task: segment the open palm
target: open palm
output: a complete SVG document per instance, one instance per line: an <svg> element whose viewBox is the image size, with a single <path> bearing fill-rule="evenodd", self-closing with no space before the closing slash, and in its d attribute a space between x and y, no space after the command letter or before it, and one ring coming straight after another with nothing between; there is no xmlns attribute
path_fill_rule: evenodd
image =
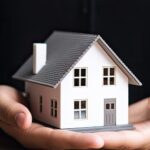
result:
<svg viewBox="0 0 150 150"><path fill-rule="evenodd" d="M150 104L149 106L150 99L148 98L147 98L130 106L129 111L130 123L133 123L135 128L134 130L121 131L117 132L101 132L96 134L103 138L104 142L104 147L107 149L125 149L130 150L137 149L146 150L150 150L150 108L149 110Z"/></svg>
<svg viewBox="0 0 150 150"><path fill-rule="evenodd" d="M19 142L23 145L28 148L35 149L62 150L65 149L90 149L99 148L103 147L103 140L98 135L86 133L85 134L62 130L55 130L41 125L36 123L34 123L33 124L31 115L29 111L25 106L25 102L24 102L22 97L18 91L13 88L6 86L0 86L0 128L2 128L5 132L13 137Z"/></svg>
<svg viewBox="0 0 150 150"><path fill-rule="evenodd" d="M128 131L110 132L86 133L78 133L69 131L52 129L41 125L40 124L32 123L32 118L29 110L25 107L25 103L19 92L13 88L6 86L0 86L0 126L5 132L13 137L22 144L26 147L34 149L48 149L52 150L75 149L96 149L100 148L111 149L135 149L150 150L150 107L148 98L141 101L137 103L132 105L129 110L130 122L134 124L135 130Z"/></svg>

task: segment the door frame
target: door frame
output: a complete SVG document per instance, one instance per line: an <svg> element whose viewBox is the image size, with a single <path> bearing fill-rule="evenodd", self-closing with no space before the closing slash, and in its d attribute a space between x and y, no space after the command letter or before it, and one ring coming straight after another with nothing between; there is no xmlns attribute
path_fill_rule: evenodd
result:
<svg viewBox="0 0 150 150"><path fill-rule="evenodd" d="M116 124L116 98L104 98L104 126L115 126Z"/></svg>

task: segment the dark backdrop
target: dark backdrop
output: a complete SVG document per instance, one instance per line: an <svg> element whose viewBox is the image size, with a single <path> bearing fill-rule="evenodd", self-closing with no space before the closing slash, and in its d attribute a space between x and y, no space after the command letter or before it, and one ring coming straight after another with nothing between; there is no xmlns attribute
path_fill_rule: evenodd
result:
<svg viewBox="0 0 150 150"><path fill-rule="evenodd" d="M71 31L100 34L110 46L136 75L140 79L144 86L140 87L130 86L130 102L132 102L150 95L149 85L150 83L149 58L150 54L149 50L150 46L150 2L146 0L75 0L2 0L0 2L0 84L8 84L19 88L23 87L20 83L11 79L12 75L31 53L32 42L43 42L53 30L60 30Z"/></svg>

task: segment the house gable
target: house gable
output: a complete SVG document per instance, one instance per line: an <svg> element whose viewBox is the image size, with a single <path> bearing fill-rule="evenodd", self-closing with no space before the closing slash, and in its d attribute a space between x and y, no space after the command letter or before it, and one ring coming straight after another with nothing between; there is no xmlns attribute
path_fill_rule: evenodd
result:
<svg viewBox="0 0 150 150"><path fill-rule="evenodd" d="M76 88L73 83L74 81L74 69L85 68L87 71L87 85L82 87L85 88L92 85L93 84L95 86L98 81L100 85L103 86L103 68L106 67L106 68L113 67L115 68L115 77L116 81L115 85L120 84L121 81L118 80L125 80L125 83L129 84L128 78L126 75L110 57L103 49L99 44L98 42L95 42L91 47L84 55L74 66L70 71L65 77L62 81L61 85L63 84L63 80L65 83L69 78L69 81L67 81L70 85L70 83L72 84L71 86L75 88ZM94 81L95 79L96 81L96 83L93 83ZM88 85L90 81L92 84Z"/></svg>
<svg viewBox="0 0 150 150"><path fill-rule="evenodd" d="M111 98L116 98L117 100L117 114L121 113L123 109L125 113L122 118L118 115L117 116L117 124L127 124L128 122L128 115L127 117L128 111L128 78L105 52L101 46L96 42L91 46L91 47L84 55L76 64L66 76L62 81L60 85L61 89L61 110L62 114L61 123L62 128L65 128L69 124L70 127L76 126L77 128L80 124L81 128L83 126L95 124L95 126L101 125L103 126L104 107L104 99ZM73 111L73 104L75 100L86 100L87 102L87 108L88 112L87 115L87 119L81 120L79 125L78 121L74 121ZM83 68L87 68L87 86L81 87L74 87L74 69L77 68ZM111 66L115 67L116 72L115 76L116 80L116 84L114 85L103 86L103 67L111 67ZM66 116L67 114L68 118L72 118L72 120L70 119L64 121L63 115L64 116ZM72 106L67 108L66 110L66 106ZM68 114L67 112L73 112ZM93 111L95 111L94 113L93 115ZM100 107L102 108L97 108Z"/></svg>

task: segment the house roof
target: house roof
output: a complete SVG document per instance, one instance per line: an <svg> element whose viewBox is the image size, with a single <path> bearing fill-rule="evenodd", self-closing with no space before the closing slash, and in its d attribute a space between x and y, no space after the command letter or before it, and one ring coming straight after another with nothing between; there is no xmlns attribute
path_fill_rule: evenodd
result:
<svg viewBox="0 0 150 150"><path fill-rule="evenodd" d="M21 67L13 76L13 78L21 80L28 81L45 85L52 87L57 87L57 86L67 74L81 58L90 48L97 41L100 45L109 56L125 74L128 78L129 80L129 84L138 85L142 85L140 81L137 78L128 68L114 52L105 42L99 35L83 34L79 33L63 32L60 32L56 31L44 42L47 43L47 61L45 66L40 70L38 74L33 74L32 67L32 55Z"/></svg>

